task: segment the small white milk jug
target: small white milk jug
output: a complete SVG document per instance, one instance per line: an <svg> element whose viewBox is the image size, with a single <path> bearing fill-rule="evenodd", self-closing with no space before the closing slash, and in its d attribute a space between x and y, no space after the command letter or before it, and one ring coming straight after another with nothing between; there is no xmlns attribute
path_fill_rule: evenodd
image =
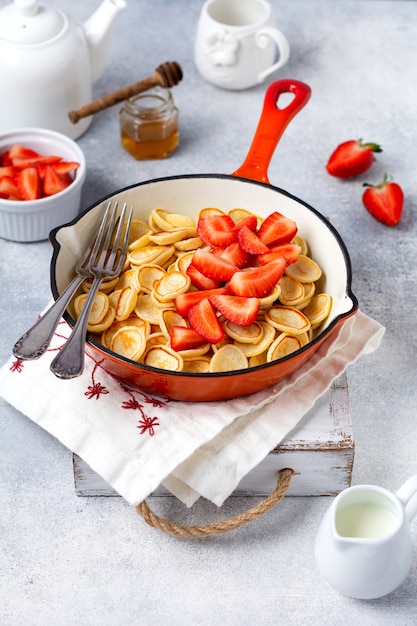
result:
<svg viewBox="0 0 417 626"><path fill-rule="evenodd" d="M328 510L318 530L315 545L315 556L318 569L329 584L344 595L359 599L372 599L381 597L393 591L403 582L410 570L412 558L412 548L410 523L417 512L417 475L414 475L401 487L395 495L381 487L369 485L360 485L347 488L337 496Z"/></svg>

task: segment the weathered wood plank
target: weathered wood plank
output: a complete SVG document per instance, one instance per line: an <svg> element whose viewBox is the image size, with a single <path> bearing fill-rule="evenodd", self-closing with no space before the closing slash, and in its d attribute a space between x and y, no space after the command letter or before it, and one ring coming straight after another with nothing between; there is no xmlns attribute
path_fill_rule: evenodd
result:
<svg viewBox="0 0 417 626"><path fill-rule="evenodd" d="M278 470L289 467L300 473L292 479L288 495L303 496L335 495L350 485L354 458L354 446L347 377L344 373L333 384L327 393L323 395L294 431L257 466L243 478L233 495L244 496L265 495L271 492L275 486ZM119 495L78 456L74 453L73 462L75 489L78 496L114 496ZM164 487L160 486L152 495L170 495Z"/></svg>

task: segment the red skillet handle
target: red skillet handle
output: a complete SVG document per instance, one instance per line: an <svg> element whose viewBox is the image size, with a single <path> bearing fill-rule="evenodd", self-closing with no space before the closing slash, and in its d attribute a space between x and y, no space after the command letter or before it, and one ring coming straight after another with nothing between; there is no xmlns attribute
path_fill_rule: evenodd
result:
<svg viewBox="0 0 417 626"><path fill-rule="evenodd" d="M311 94L311 90L309 86L302 82L290 79L284 79L271 83L266 92L262 113L249 151L243 163L232 175L246 178L257 181L269 183L267 172L268 168L278 142L287 126L292 119L307 103ZM278 108L279 97L285 93L291 93L295 96L285 108Z"/></svg>

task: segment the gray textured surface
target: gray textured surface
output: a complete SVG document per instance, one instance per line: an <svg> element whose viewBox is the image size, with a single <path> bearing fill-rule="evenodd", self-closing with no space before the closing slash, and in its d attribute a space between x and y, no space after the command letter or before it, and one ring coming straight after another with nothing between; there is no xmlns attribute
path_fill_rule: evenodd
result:
<svg viewBox="0 0 417 626"><path fill-rule="evenodd" d="M321 581L314 564L313 545L316 529L331 500L324 498L289 498L255 523L227 535L195 541L174 539L148 527L122 499L77 498L74 492L70 452L23 416L1 401L0 514L0 624L10 626L194 624L227 625L326 623L332 624L393 625L417 624L417 525L413 522L414 558L411 574L401 587L384 599L365 602L342 597ZM303 199L329 217L348 245L353 267L353 286L363 311L387 327L380 351L362 358L348 370L356 446L353 483L376 483L395 491L408 476L417 472L416 383L416 268L417 56L415 38L417 7L416 1L348 0L275 0L279 26L288 37L292 58L277 77L294 77L312 85L312 100L287 129L270 166L270 182ZM194 0L128 0L128 8L117 18L108 66L94 88L97 96L150 75L162 61L176 59L183 67L185 78L173 93L180 112L181 146L167 161L137 163L120 148L117 107L99 114L79 142L86 155L89 169L84 195L85 206L112 191L144 179L174 174L201 172L231 173L242 163L250 144L262 105L265 86L238 93L221 91L202 80L193 65L193 40L201 2ZM13 344L49 299L49 243L17 244L0 240L1 363L7 359ZM330 153L341 140L358 137L381 143L384 149L370 173L354 182L341 182L328 176L323 167ZM374 221L361 206L362 181L378 182L386 170L402 184L407 198L401 225L392 230ZM252 499L232 498L219 510L202 500L189 511L172 498L160 498L151 503L156 512L186 523L205 523L232 515L253 503ZM86 18L99 2L55 2L79 22Z"/></svg>

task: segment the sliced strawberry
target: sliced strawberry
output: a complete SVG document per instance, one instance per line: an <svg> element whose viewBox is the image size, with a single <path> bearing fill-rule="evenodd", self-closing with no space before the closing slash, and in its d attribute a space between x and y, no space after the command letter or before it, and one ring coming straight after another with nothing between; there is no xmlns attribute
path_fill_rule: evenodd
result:
<svg viewBox="0 0 417 626"><path fill-rule="evenodd" d="M193 255L192 264L205 276L219 282L228 281L233 275L237 268L228 261L202 248L198 248Z"/></svg>
<svg viewBox="0 0 417 626"><path fill-rule="evenodd" d="M176 351L187 350L192 349L207 343L206 338L201 335L197 332L194 329L182 326L173 326L171 329L171 348Z"/></svg>
<svg viewBox="0 0 417 626"><path fill-rule="evenodd" d="M12 162L15 158L32 157L37 157L41 155L34 150L20 144L15 144L8 150L8 158Z"/></svg>
<svg viewBox="0 0 417 626"><path fill-rule="evenodd" d="M57 163L62 160L62 157L57 156L53 155L37 155L35 156L17 156L12 159L13 166L20 168L32 167L41 164L53 164Z"/></svg>
<svg viewBox="0 0 417 626"><path fill-rule="evenodd" d="M175 306L177 311L180 315L185 317L188 313L191 308L203 299L211 296L212 295L219 295L228 293L228 289L225 287L220 287L220 288L204 290L189 292L183 294L179 294L175 299Z"/></svg>
<svg viewBox="0 0 417 626"><path fill-rule="evenodd" d="M38 173L41 179L41 181L43 181L45 177L46 169L48 165L46 164L39 163L36 167L38 171Z"/></svg>
<svg viewBox="0 0 417 626"><path fill-rule="evenodd" d="M221 341L225 336L224 330L216 315L215 309L208 298L205 298L189 310L188 319L193 329L202 336L210 343L215 344Z"/></svg>
<svg viewBox="0 0 417 626"><path fill-rule="evenodd" d="M190 278L192 283L197 289L204 290L219 288L221 284L219 281L216 281L205 276L191 263L187 268L186 273Z"/></svg>
<svg viewBox="0 0 417 626"><path fill-rule="evenodd" d="M232 278L228 284L230 291L235 295L247 297L255 297L259 298L264 296L271 291L281 277L287 264L284 257L270 262L266 265L253 269L249 269L235 272Z"/></svg>
<svg viewBox="0 0 417 626"><path fill-rule="evenodd" d="M13 178L16 175L17 171L12 165L8 165L10 166L0 166L0 178L5 177Z"/></svg>
<svg viewBox="0 0 417 626"><path fill-rule="evenodd" d="M71 161L72 162L66 161L62 161L61 159L61 161L53 164L53 168L57 173L61 175L63 174L67 174L71 172L75 172L80 166L79 162Z"/></svg>
<svg viewBox="0 0 417 626"><path fill-rule="evenodd" d="M41 191L40 178L37 169L34 167L29 167L19 171L15 178L16 184L20 194L24 200L33 200L41 198Z"/></svg>
<svg viewBox="0 0 417 626"><path fill-rule="evenodd" d="M289 243L287 244L283 244L270 248L267 253L258 255L258 259L261 264L265 265L272 261L277 259L284 258L288 266L289 265L296 261L298 257L301 252L301 247L296 244Z"/></svg>
<svg viewBox="0 0 417 626"><path fill-rule="evenodd" d="M258 314L260 307L260 300L255 297L246 297L230 295L211 295L209 299L213 306L222 313L225 318L234 323L243 326L251 325L255 320Z"/></svg>
<svg viewBox="0 0 417 626"><path fill-rule="evenodd" d="M256 216L254 215L249 215L236 224L234 230L239 231L244 225L252 231L255 231L257 227L257 223L258 221Z"/></svg>
<svg viewBox="0 0 417 626"><path fill-rule="evenodd" d="M72 177L68 174L75 171L79 166L79 162L63 161L61 156L51 155L42 155L34 150L20 144L14 144L9 150L2 154L0 161L0 178L4 176L12 177L15 181L23 200L29 200L36 199L44 195L52 195L61 191L72 183ZM37 168L38 177L41 181L39 191L37 179L33 168ZM23 174L21 173L29 169L28 173Z"/></svg>
<svg viewBox="0 0 417 626"><path fill-rule="evenodd" d="M290 242L297 232L297 226L295 222L278 212L273 212L262 223L258 231L259 238L268 246L272 246L277 244Z"/></svg>
<svg viewBox="0 0 417 626"><path fill-rule="evenodd" d="M43 190L44 194L48 196L53 195L63 190L71 184L72 180L68 174L61 175L57 174L52 166L46 165L43 181Z"/></svg>
<svg viewBox="0 0 417 626"><path fill-rule="evenodd" d="M242 249L246 251L247 253L255 255L262 254L268 252L268 246L258 237L256 233L249 229L245 224L239 231L238 241Z"/></svg>
<svg viewBox="0 0 417 626"><path fill-rule="evenodd" d="M12 166L12 161L10 157L10 150L8 150L1 155L0 162L0 166L5 167Z"/></svg>
<svg viewBox="0 0 417 626"><path fill-rule="evenodd" d="M248 255L246 251L242 249L238 241L236 241L227 246L225 249L217 249L221 251L218 252L219 256L233 264L235 267L240 268L244 267L248 259Z"/></svg>
<svg viewBox="0 0 417 626"><path fill-rule="evenodd" d="M238 233L234 230L235 224L229 215L210 214L205 217L199 219L197 225L197 231L200 238L205 244L214 247L225 247L237 239Z"/></svg>
<svg viewBox="0 0 417 626"><path fill-rule="evenodd" d="M14 181L11 177L5 176L0 177L0 198L6 199L17 200L21 200L23 199Z"/></svg>
<svg viewBox="0 0 417 626"><path fill-rule="evenodd" d="M260 264L258 260L258 255L253 255L249 254L247 260L246 264L245 264L244 268L255 268L260 266Z"/></svg>

